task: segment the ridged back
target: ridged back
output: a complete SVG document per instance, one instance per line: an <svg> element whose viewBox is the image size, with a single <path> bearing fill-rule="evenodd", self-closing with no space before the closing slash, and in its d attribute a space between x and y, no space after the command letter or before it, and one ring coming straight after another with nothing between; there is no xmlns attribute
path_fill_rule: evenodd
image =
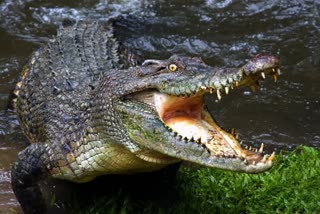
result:
<svg viewBox="0 0 320 214"><path fill-rule="evenodd" d="M120 63L119 51L119 45L114 37L113 32L112 25L108 23L90 22L80 22L65 22L62 27L58 30L57 36L39 50L35 52L29 62L24 68L21 76L21 80L17 85L15 92L17 96L15 104L16 110L22 127L25 133L31 142L44 142L48 139L59 139L60 142L64 138L79 138L85 122L89 116L87 110L90 105L90 93L94 93L94 90L104 74L113 68L120 68L124 66Z"/></svg>

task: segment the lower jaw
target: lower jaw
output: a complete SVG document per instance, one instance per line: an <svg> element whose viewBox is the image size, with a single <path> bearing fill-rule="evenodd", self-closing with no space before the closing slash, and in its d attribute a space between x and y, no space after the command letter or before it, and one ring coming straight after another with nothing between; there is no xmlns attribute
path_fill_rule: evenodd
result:
<svg viewBox="0 0 320 214"><path fill-rule="evenodd" d="M165 122L170 128L178 133L184 137L191 139L201 144L206 147L211 154L220 157L228 157L232 158L236 156L242 156L241 152L242 150L240 145L234 137L230 134L221 129L212 119L208 112L202 112L204 119L200 119L186 116L179 116L173 117L169 119Z"/></svg>
<svg viewBox="0 0 320 214"><path fill-rule="evenodd" d="M203 94L191 97L175 97L155 92L153 96L156 109L157 109L159 116L166 125L183 137L200 144L207 149L209 153L217 157L232 158L240 158L247 159L249 163L261 161L263 157L262 153L252 151L243 149L234 135L223 130L214 120L208 112L203 109Z"/></svg>
<svg viewBox="0 0 320 214"><path fill-rule="evenodd" d="M155 90L147 90L133 95L131 98L147 104L156 110L160 119L168 127L182 137L195 143L201 144L212 156L219 157L231 160L234 159L242 159L245 163L254 164L260 162L265 163L267 159L263 154L261 148L258 153L257 149L249 150L243 149L234 135L225 131L219 127L209 113L203 109L204 102L203 99L204 92L200 92L199 94L189 97L176 97L161 93Z"/></svg>

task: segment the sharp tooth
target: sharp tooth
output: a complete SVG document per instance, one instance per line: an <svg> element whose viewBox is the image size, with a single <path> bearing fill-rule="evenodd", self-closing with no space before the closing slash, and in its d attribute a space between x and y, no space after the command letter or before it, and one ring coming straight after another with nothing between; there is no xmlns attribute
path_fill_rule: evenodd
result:
<svg viewBox="0 0 320 214"><path fill-rule="evenodd" d="M273 76L274 82L277 82L277 75L275 73Z"/></svg>
<svg viewBox="0 0 320 214"><path fill-rule="evenodd" d="M268 158L268 160L273 161L275 157L275 152L271 153L273 154Z"/></svg>
<svg viewBox="0 0 320 214"><path fill-rule="evenodd" d="M257 153L258 151L257 147L256 149L255 147L254 152Z"/></svg>
<svg viewBox="0 0 320 214"><path fill-rule="evenodd" d="M272 67L272 72L275 73L275 69L273 68Z"/></svg>
<svg viewBox="0 0 320 214"><path fill-rule="evenodd" d="M259 153L262 153L263 152L264 144L262 143L259 149Z"/></svg>
<svg viewBox="0 0 320 214"><path fill-rule="evenodd" d="M197 141L197 143L201 144L201 137L199 137Z"/></svg>
<svg viewBox="0 0 320 214"><path fill-rule="evenodd" d="M229 94L229 87L227 85L225 88L225 93L228 94Z"/></svg>
<svg viewBox="0 0 320 214"><path fill-rule="evenodd" d="M257 162L253 161L253 165L256 165L256 163Z"/></svg>
<svg viewBox="0 0 320 214"><path fill-rule="evenodd" d="M214 93L213 92L213 88L210 88L210 94Z"/></svg>
<svg viewBox="0 0 320 214"><path fill-rule="evenodd" d="M240 145L244 144L243 143L243 141L240 141Z"/></svg>
<svg viewBox="0 0 320 214"><path fill-rule="evenodd" d="M265 75L265 73L263 72L261 72L261 76L264 80L266 78Z"/></svg>
<svg viewBox="0 0 320 214"><path fill-rule="evenodd" d="M243 162L246 164L248 163L246 159L245 158Z"/></svg>
<svg viewBox="0 0 320 214"><path fill-rule="evenodd" d="M220 101L221 99L221 94L219 89L217 89L217 97Z"/></svg>
<svg viewBox="0 0 320 214"><path fill-rule="evenodd" d="M237 87L239 86L239 82L237 80L235 83L236 88Z"/></svg>
<svg viewBox="0 0 320 214"><path fill-rule="evenodd" d="M249 148L250 152L252 149L251 145Z"/></svg>
<svg viewBox="0 0 320 214"><path fill-rule="evenodd" d="M281 73L279 68L277 68L277 74L280 75Z"/></svg>
<svg viewBox="0 0 320 214"><path fill-rule="evenodd" d="M266 156L268 155L264 155L263 159L260 161L264 163L266 162L268 157Z"/></svg>
<svg viewBox="0 0 320 214"><path fill-rule="evenodd" d="M239 138L239 134L237 133L235 136L236 140L237 139Z"/></svg>
<svg viewBox="0 0 320 214"><path fill-rule="evenodd" d="M235 133L235 129L233 127L231 130L231 133L234 137Z"/></svg>

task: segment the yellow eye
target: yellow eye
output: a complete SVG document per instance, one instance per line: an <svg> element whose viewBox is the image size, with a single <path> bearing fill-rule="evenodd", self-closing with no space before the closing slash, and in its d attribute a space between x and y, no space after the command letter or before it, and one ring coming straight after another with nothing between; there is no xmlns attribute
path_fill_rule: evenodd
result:
<svg viewBox="0 0 320 214"><path fill-rule="evenodd" d="M172 64L171 63L168 67L171 72L172 70L172 72L176 71L178 67L176 66L178 65Z"/></svg>

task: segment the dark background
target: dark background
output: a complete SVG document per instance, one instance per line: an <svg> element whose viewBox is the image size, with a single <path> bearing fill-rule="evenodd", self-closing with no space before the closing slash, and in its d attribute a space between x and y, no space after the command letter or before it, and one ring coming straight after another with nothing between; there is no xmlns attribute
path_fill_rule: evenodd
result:
<svg viewBox="0 0 320 214"><path fill-rule="evenodd" d="M0 211L18 206L10 188L10 177L8 171L18 151L25 147L27 141L23 137L14 114L7 110L10 94L13 89L17 76L33 51L55 35L56 29L64 18L83 19L97 19L104 20L121 15L121 40L139 51L145 58L165 58L174 53L201 56L207 64L222 67L236 67L244 64L247 59L259 53L273 54L280 57L282 74L276 84L269 78L256 93L252 93L249 88L233 91L219 103L214 95L206 97L210 111L221 125L227 129L235 128L243 140L252 145L259 145L262 141L268 150L289 150L301 144L316 147L320 146L320 4L317 0L295 1L291 0L283 1L272 0L264 1L201 0L185 1L131 1L127 0L101 1L16 0L0 0Z"/></svg>

